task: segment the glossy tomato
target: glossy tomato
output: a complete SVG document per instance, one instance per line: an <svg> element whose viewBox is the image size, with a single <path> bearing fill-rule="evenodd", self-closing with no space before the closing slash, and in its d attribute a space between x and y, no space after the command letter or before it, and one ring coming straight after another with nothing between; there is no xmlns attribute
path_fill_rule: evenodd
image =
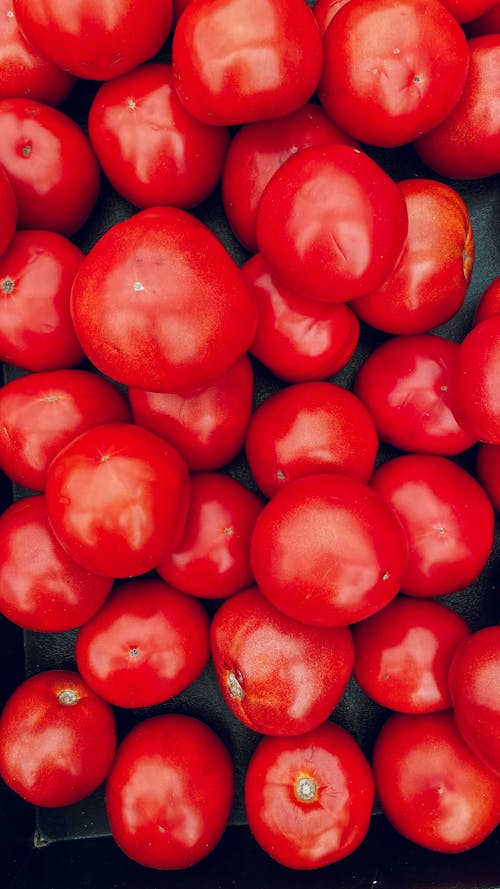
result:
<svg viewBox="0 0 500 889"><path fill-rule="evenodd" d="M500 369L500 313L489 317L477 324L466 336L460 346L457 363L449 380L449 395L451 408L459 424L471 435L482 441L500 445L500 391L498 384Z"/></svg>
<svg viewBox="0 0 500 889"><path fill-rule="evenodd" d="M13 237L16 229L18 212L16 196L7 173L0 163L0 256L5 252Z"/></svg>
<svg viewBox="0 0 500 889"><path fill-rule="evenodd" d="M212 729L198 719L187 715L168 714L147 719L135 726L120 744L106 786L106 807L112 835L120 847L129 857L143 865L159 869L175 869L188 867L205 857L219 842L227 823L233 799L233 768L231 758L225 746Z"/></svg>
<svg viewBox="0 0 500 889"><path fill-rule="evenodd" d="M496 510L500 512L500 446L486 443L482 443L478 446L476 461L476 472L479 479L491 500Z"/></svg>
<svg viewBox="0 0 500 889"><path fill-rule="evenodd" d="M77 802L92 793L104 780L110 769L116 746L116 732L114 715L111 706L92 692L76 672L65 670L50 670L30 677L17 688L7 702L0 717L0 773L5 782L17 793L30 802L39 806L58 807Z"/></svg>
<svg viewBox="0 0 500 889"><path fill-rule="evenodd" d="M475 324L479 323L492 315L500 314L500 274L494 278L482 293L476 308L474 319Z"/></svg>

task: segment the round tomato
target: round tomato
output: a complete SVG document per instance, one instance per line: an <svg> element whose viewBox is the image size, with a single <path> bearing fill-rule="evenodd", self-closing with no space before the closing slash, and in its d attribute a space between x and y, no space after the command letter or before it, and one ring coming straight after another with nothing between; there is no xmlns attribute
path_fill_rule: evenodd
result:
<svg viewBox="0 0 500 889"><path fill-rule="evenodd" d="M491 500L496 510L500 512L500 446L486 443L482 443L478 446L476 461L476 472L479 479Z"/></svg>
<svg viewBox="0 0 500 889"><path fill-rule="evenodd" d="M114 715L111 706L94 694L76 672L65 670L50 670L30 677L17 688L7 702L0 717L0 773L5 782L22 797L37 806L56 807L65 806L83 799L97 789L109 772L116 748L116 732Z"/></svg>
<svg viewBox="0 0 500 889"><path fill-rule="evenodd" d="M477 305L474 317L474 323L477 324L491 316L496 314L500 314L500 274L493 279L483 292Z"/></svg>
<svg viewBox="0 0 500 889"><path fill-rule="evenodd" d="M500 445L500 391L498 385L500 370L500 313L489 317L477 324L466 336L460 346L457 363L449 380L449 395L451 408L459 424L472 436L482 441Z"/></svg>
<svg viewBox="0 0 500 889"><path fill-rule="evenodd" d="M0 163L0 256L3 254L11 242L16 229L18 213L16 196L6 171Z"/></svg>

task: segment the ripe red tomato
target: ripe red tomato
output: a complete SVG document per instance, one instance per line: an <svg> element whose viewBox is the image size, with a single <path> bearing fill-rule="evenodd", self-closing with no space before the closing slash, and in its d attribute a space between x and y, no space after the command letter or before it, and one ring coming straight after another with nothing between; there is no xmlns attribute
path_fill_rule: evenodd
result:
<svg viewBox="0 0 500 889"><path fill-rule="evenodd" d="M476 579L484 567L492 550L494 529L494 512L488 497L477 481L461 467L445 457L409 454L392 459L376 469L371 482L372 486L394 511L406 533L409 547L408 565L401 580L401 591L413 596L428 597L448 594L468 586Z"/></svg>
<svg viewBox="0 0 500 889"><path fill-rule="evenodd" d="M264 401L253 414L248 427L245 448L250 468L259 487L267 497L271 497L293 479L321 472L341 473L367 483L372 475L378 448L378 436L372 419L361 401L347 389L326 381L299 383L281 390Z"/></svg>
<svg viewBox="0 0 500 889"><path fill-rule="evenodd" d="M467 624L459 615L437 602L399 596L382 610L353 627L355 650L354 676L364 692L383 707L405 713L426 713L449 708L452 704L448 688L448 672L453 655L460 642L470 634Z"/></svg>
<svg viewBox="0 0 500 889"><path fill-rule="evenodd" d="M365 360L355 378L354 390L369 411L381 439L404 451L448 456L455 455L472 446L476 440L460 427L450 407L448 393L448 378L458 360L459 345L440 336L423 334L412 336L395 336L376 348Z"/></svg>
<svg viewBox="0 0 500 889"><path fill-rule="evenodd" d="M106 806L111 831L115 840L125 854L141 864L158 869L176 869L191 866L209 854L221 838L229 817L233 796L233 768L231 758L225 746L212 729L198 719L185 715L169 714L150 718L136 725L120 744L106 784Z"/></svg>
<svg viewBox="0 0 500 889"><path fill-rule="evenodd" d="M38 632L61 632L81 626L97 612L111 590L112 579L102 577L87 571L68 556L56 539L48 522L45 498L41 496L33 496L19 500L6 509L0 518L0 610L7 618L25 629Z"/></svg>
<svg viewBox="0 0 500 889"><path fill-rule="evenodd" d="M0 162L6 169L16 196L18 209L18 228L46 229L68 236L74 234L87 219L96 202L100 185L99 168L87 138L79 126L63 112L36 101L18 98L0 100L0 126L2 133L0 144Z"/></svg>
<svg viewBox="0 0 500 889"><path fill-rule="evenodd" d="M116 746L116 730L112 707L91 691L76 672L65 670L50 670L30 677L17 688L7 702L0 717L0 773L4 781L18 794L35 805L51 807L65 806L85 798L102 783L110 769Z"/></svg>
<svg viewBox="0 0 500 889"><path fill-rule="evenodd" d="M0 256L5 252L13 237L16 229L18 212L16 196L8 175L6 171L0 163Z"/></svg>
<svg viewBox="0 0 500 889"><path fill-rule="evenodd" d="M375 744L372 762L376 788L384 814L399 832L418 845L440 852L461 852L480 844L500 822L500 778L482 763L464 742L455 725L451 710L439 713L415 715L397 714L390 717L383 727Z"/></svg>
<svg viewBox="0 0 500 889"><path fill-rule="evenodd" d="M125 384L159 392L184 392L212 384L242 356L252 341L256 326L256 309L237 265L214 234L193 216L177 208L158 207L143 211L109 229L93 247L81 266L72 290L71 309L77 335L88 357L104 373Z"/></svg>
<svg viewBox="0 0 500 889"><path fill-rule="evenodd" d="M34 490L44 491L49 466L52 460L63 447L84 431L104 423L127 423L130 418L130 410L125 397L110 381L88 371L69 369L30 374L10 381L0 391L0 466L13 482Z"/></svg>
<svg viewBox="0 0 500 889"><path fill-rule="evenodd" d="M75 655L78 668L83 678L94 691L113 705L129 708L154 706L180 693L198 677L208 662L210 651L208 614L200 602L172 588L159 579L141 579L116 586L102 608L80 630L76 642Z"/></svg>
<svg viewBox="0 0 500 889"><path fill-rule="evenodd" d="M358 149L341 145L308 147L291 157L274 175L264 191L259 206L257 218L257 238L259 249L277 277L287 286L305 296L330 302L340 302L361 296L378 286L393 268L403 246L407 231L407 211L402 192L378 164Z"/></svg>
<svg viewBox="0 0 500 889"><path fill-rule="evenodd" d="M493 279L483 292L477 305L474 317L474 323L477 324L491 316L500 313L500 274Z"/></svg>
<svg viewBox="0 0 500 889"><path fill-rule="evenodd" d="M343 728L326 721L313 731L291 738L265 737L259 744L250 761L245 780L245 800L250 828L256 840L269 855L285 866L298 869L318 868L346 857L360 845L368 831L374 797L373 780L371 770L358 744Z"/></svg>
<svg viewBox="0 0 500 889"><path fill-rule="evenodd" d="M175 547L182 534L189 501L189 478L184 460L173 447L148 431L131 424L109 423L86 430L60 451L50 465L46 482L47 513L53 530L60 543L75 560L88 569L104 576L121 577L135 576L153 569L169 547Z"/></svg>
<svg viewBox="0 0 500 889"><path fill-rule="evenodd" d="M22 30L33 44L47 58L60 68L80 78L100 80L116 77L155 55L167 38L172 22L172 0L149 0L146 6L138 0L106 0L105 4L92 0L74 0L69 16L66 0L14 0L14 9Z"/></svg>
<svg viewBox="0 0 500 889"><path fill-rule="evenodd" d="M212 620L211 629L212 656L218 681L224 700L236 717L253 731L271 735L295 735L315 729L330 715L341 699L352 671L354 651L349 627L311 627L286 616L272 605L260 592L256 586L238 593L222 604Z"/></svg>
<svg viewBox="0 0 500 889"><path fill-rule="evenodd" d="M356 622L378 611L394 598L400 587L407 560L406 540L401 524L379 494L356 479L336 474L317 474L293 480L274 495L257 520L252 541L251 556L255 579L261 590L274 605L290 616L305 623L318 626L341 626Z"/></svg>
<svg viewBox="0 0 500 889"><path fill-rule="evenodd" d="M285 116L303 105L312 95L319 81L322 62L321 38L312 12L302 0L199 0L188 5L174 32L172 55L176 88L180 99L191 114L204 122L214 124L237 124Z"/></svg>
<svg viewBox="0 0 500 889"><path fill-rule="evenodd" d="M500 445L500 390L498 384L500 369L500 313L489 317L477 324L466 336L460 346L457 364L449 379L449 395L451 407L459 424L472 436L482 441Z"/></svg>
<svg viewBox="0 0 500 889"><path fill-rule="evenodd" d="M353 137L367 144L391 147L407 143L436 126L449 114L459 99L464 87L468 65L468 49L464 33L451 13L437 0L352 0L337 11L324 35L324 64L318 92L322 106L334 122Z"/></svg>
<svg viewBox="0 0 500 889"><path fill-rule="evenodd" d="M486 443L482 443L478 446L476 461L476 472L479 479L491 500L496 510L500 512L500 446Z"/></svg>
<svg viewBox="0 0 500 889"><path fill-rule="evenodd" d="M209 196L220 178L229 136L227 128L202 123L188 114L175 93L172 69L169 64L149 63L104 83L98 91L90 107L88 122L90 140L102 168L115 189L130 202L141 208L163 205L191 208Z"/></svg>

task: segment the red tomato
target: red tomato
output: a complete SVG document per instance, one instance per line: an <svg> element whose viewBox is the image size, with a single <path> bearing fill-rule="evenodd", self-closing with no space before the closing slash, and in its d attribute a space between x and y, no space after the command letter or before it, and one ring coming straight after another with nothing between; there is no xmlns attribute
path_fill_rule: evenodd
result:
<svg viewBox="0 0 500 889"><path fill-rule="evenodd" d="M243 589L254 581L250 560L250 543L256 520L264 505L258 496L231 477L218 473L202 473L191 476L191 492L189 509L182 538L176 547L165 555L156 567L159 574L169 583L186 593L204 598L223 598Z"/></svg>
<svg viewBox="0 0 500 889"><path fill-rule="evenodd" d="M378 493L357 480L346 476L330 474L317 474L293 480L275 495L262 512L256 523L252 542L251 555L255 579L261 590L274 605L289 616L315 626L340 626L356 622L378 611L394 598L399 589L406 565L407 551L403 529L393 512Z"/></svg>
<svg viewBox="0 0 500 889"><path fill-rule="evenodd" d="M250 828L256 840L269 855L285 866L298 869L318 868L346 857L360 845L368 831L374 795L373 777L369 765L355 740L339 726L326 722L314 731L292 738L263 738L250 760L245 782L245 800Z"/></svg>
<svg viewBox="0 0 500 889"><path fill-rule="evenodd" d="M18 212L16 196L8 175L0 163L0 256L5 252L13 237L16 229Z"/></svg>
<svg viewBox="0 0 500 889"><path fill-rule="evenodd" d="M110 592L113 579L101 577L85 570L67 555L54 536L48 521L44 496L34 496L19 500L5 510L0 519L0 610L7 618L25 629L40 632L61 632L81 626L97 612Z"/></svg>
<svg viewBox="0 0 500 889"><path fill-rule="evenodd" d="M403 246L407 230L407 213L404 198L399 188L379 166L363 152L349 146L331 145L307 148L292 156L274 175L262 195L257 215L257 239L260 250L276 275L284 284L302 295L331 302L340 302L361 296L378 286L393 268Z"/></svg>
<svg viewBox="0 0 500 889"><path fill-rule="evenodd" d="M41 231L17 231L6 252L0 258L0 359L5 362L30 371L43 371L70 367L83 361L84 355L75 333L70 314L70 293L73 281L84 255L70 240L55 232Z"/></svg>
<svg viewBox="0 0 500 889"><path fill-rule="evenodd" d="M445 457L409 454L392 459L378 468L372 477L372 486L394 511L405 530L409 547L409 561L401 582L401 591L413 596L428 597L449 594L467 586L476 580L486 563L492 550L494 527L494 511L488 498L479 483L461 467Z"/></svg>
<svg viewBox="0 0 500 889"><path fill-rule="evenodd" d="M419 156L431 169L439 174L457 179L472 179L481 178L500 172L500 34L472 38L469 42L470 60L467 78L461 97L449 115L433 130L416 141L415 147Z"/></svg>
<svg viewBox="0 0 500 889"><path fill-rule="evenodd" d="M14 0L14 9L21 27L28 38L39 51L60 68L80 78L100 80L116 77L155 55L165 41L170 30L172 19L172 0L149 0L146 6L138 0L106 0L105 4L92 0L73 0L70 16L66 0Z"/></svg>
<svg viewBox="0 0 500 889"><path fill-rule="evenodd" d="M316 380L331 376L345 366L352 356L358 343L360 327L356 315L345 303L327 303L302 297L277 281L265 259L258 253L242 266L243 275L256 302L258 313L257 331L250 347L251 353L278 377L289 382Z"/></svg>
<svg viewBox="0 0 500 889"><path fill-rule="evenodd" d="M142 574L154 568L169 547L175 547L181 537L189 501L189 478L184 460L173 447L148 431L131 424L107 424L86 430L59 452L50 465L46 483L47 512L51 526L60 543L74 559L88 569L104 576L125 577Z"/></svg>
<svg viewBox="0 0 500 889"><path fill-rule="evenodd" d="M500 444L500 390L498 384L500 372L500 314L485 319L475 326L467 335L460 346L457 364L449 380L449 392L450 404L458 422L469 434L477 439L494 444Z"/></svg>
<svg viewBox="0 0 500 889"><path fill-rule="evenodd" d="M500 776L500 626L490 626L480 630L461 643L456 650L449 673L449 684L454 711L455 723L468 745L485 764Z"/></svg>
<svg viewBox="0 0 500 889"><path fill-rule="evenodd" d="M245 448L251 471L259 487L267 497L271 497L293 479L321 472L341 473L367 483L372 475L378 448L378 436L372 419L361 401L348 390L326 381L300 383L286 388L270 396L255 411L248 426Z"/></svg>
<svg viewBox="0 0 500 889"><path fill-rule="evenodd" d="M147 707L156 705L183 691L198 677L208 662L210 651L208 614L200 602L173 589L159 579L141 579L116 586L99 612L81 628L76 641L75 655L78 668L83 678L94 691L110 703L122 707Z"/></svg>
<svg viewBox="0 0 500 889"><path fill-rule="evenodd" d="M78 337L88 357L101 371L124 384L161 392L187 391L212 384L238 360L250 345L256 328L256 309L237 265L214 234L202 223L186 212L175 208L160 207L143 211L109 229L94 246L84 261L75 280L71 300L72 315Z"/></svg>
<svg viewBox="0 0 500 889"><path fill-rule="evenodd" d="M468 52L466 39L457 21L438 0L352 0L340 9L333 18L324 36L324 64L318 92L322 106L335 123L352 136L367 144L391 147L407 143L436 126L448 115L458 101L463 90L468 68Z"/></svg>
<svg viewBox="0 0 500 889"><path fill-rule="evenodd" d="M322 62L321 38L312 12L302 0L198 0L188 5L174 32L172 55L176 88L180 99L192 115L209 124L237 124L285 116L303 105L312 95L319 81Z"/></svg>
<svg viewBox="0 0 500 889"><path fill-rule="evenodd" d="M326 31L330 23L334 16L344 4L350 0L317 0L313 8L313 12L317 22L322 37L324 37Z"/></svg>
<svg viewBox="0 0 500 889"><path fill-rule="evenodd" d="M476 308L474 319L474 323L477 324L491 316L500 313L500 274L492 280L482 294Z"/></svg>
<svg viewBox="0 0 500 889"><path fill-rule="evenodd" d="M222 604L212 620L211 631L212 655L219 684L224 700L236 717L253 731L271 735L294 735L309 731L318 726L329 716L341 699L352 671L354 651L349 627L311 627L284 615L270 604L256 587L238 593Z"/></svg>
<svg viewBox="0 0 500 889"><path fill-rule="evenodd" d="M491 500L496 510L500 512L500 445L483 443L478 446L476 462L476 472L479 479Z"/></svg>
<svg viewBox="0 0 500 889"><path fill-rule="evenodd" d="M440 852L461 852L478 845L491 833L500 820L500 779L478 759L461 738L450 711L433 714L411 715L396 714L390 717L382 729L375 744L372 763L376 788L384 814L399 832L418 845Z"/></svg>
<svg viewBox="0 0 500 889"><path fill-rule="evenodd" d="M127 422L130 418L130 411L126 399L111 382L91 372L70 369L31 374L10 381L0 391L0 466L13 482L34 490L44 491L49 464L61 449L77 436L86 430L104 423Z"/></svg>
<svg viewBox="0 0 500 889"><path fill-rule="evenodd" d="M227 823L233 799L233 767L229 753L214 731L198 719L186 715L168 714L147 719L134 727L120 744L106 786L106 805L111 832L123 852L140 864L159 869L175 869L188 867L205 857L219 842Z"/></svg>
<svg viewBox="0 0 500 889"><path fill-rule="evenodd" d="M88 122L90 139L102 168L115 189L134 205L141 208L163 205L191 208L206 198L214 189L220 177L229 137L228 129L202 123L187 113L176 95L171 65L157 63L142 65L132 71L103 84L98 91L90 108Z"/></svg>
<svg viewBox="0 0 500 889"><path fill-rule="evenodd" d="M50 670L30 677L17 688L7 702L0 717L0 773L5 782L17 793L30 802L38 806L57 807L77 802L90 794L102 783L110 769L116 746L115 718L111 707L91 691L76 672L64 670Z"/></svg>
<svg viewBox="0 0 500 889"><path fill-rule="evenodd" d="M500 33L500 3L491 6L481 15L468 22L465 29L467 36L473 37L490 34Z"/></svg>
<svg viewBox="0 0 500 889"><path fill-rule="evenodd" d="M12 0L0 0L0 17L2 21L2 31L0 35L0 99L23 97L40 101L50 105L59 105L69 94L75 82L75 78L52 63L29 43L19 26Z"/></svg>
<svg viewBox="0 0 500 889"><path fill-rule="evenodd" d="M476 441L459 426L450 408L448 394L448 378L458 360L459 345L439 335L395 336L379 346L366 358L355 379L354 390L369 411L381 439L404 451L454 456L472 446Z"/></svg>
<svg viewBox="0 0 500 889"><path fill-rule="evenodd" d="M408 234L402 254L394 270L379 287L352 303L352 307L361 318L372 326L390 333L413 334L425 332L449 320L463 304L473 268L475 248L474 237L467 207L458 193L446 184L426 179L410 179L398 183L405 198L408 214Z"/></svg>
<svg viewBox="0 0 500 889"><path fill-rule="evenodd" d="M426 713L448 708L452 705L448 687L448 671L454 652L461 641L470 634L467 624L460 616L438 602L398 597L381 611L352 627L355 649L354 677L365 693L383 707L406 713Z"/></svg>
<svg viewBox="0 0 500 889"><path fill-rule="evenodd" d="M74 234L85 222L96 202L100 185L99 168L87 138L79 126L69 117L58 110L36 101L18 98L0 101L0 126L2 133L0 144L0 162L6 169L16 196L18 209L18 228L47 229L68 236Z"/></svg>
<svg viewBox="0 0 500 889"><path fill-rule="evenodd" d="M354 141L335 126L317 105L308 103L287 116L245 125L237 131L229 147L223 170L222 187L223 204L229 223L240 242L251 252L257 251L256 226L257 210L263 191L272 176L289 157L306 147L331 143L354 145Z"/></svg>
<svg viewBox="0 0 500 889"><path fill-rule="evenodd" d="M182 394L150 392L129 386L129 398L135 422L169 441L184 457L190 470L213 470L223 467L238 454L243 445L245 433L251 414L254 383L253 368L246 353L224 374L210 386Z"/></svg>

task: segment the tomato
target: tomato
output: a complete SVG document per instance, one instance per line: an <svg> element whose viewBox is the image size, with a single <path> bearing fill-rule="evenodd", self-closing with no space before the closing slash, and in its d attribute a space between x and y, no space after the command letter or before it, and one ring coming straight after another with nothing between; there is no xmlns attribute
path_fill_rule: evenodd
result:
<svg viewBox="0 0 500 889"><path fill-rule="evenodd" d="M460 427L450 408L448 393L448 379L458 360L459 345L441 336L423 334L412 336L393 337L376 348L365 360L355 378L354 390L369 411L381 439L404 451L450 456L460 453L473 445L476 440Z"/></svg>
<svg viewBox="0 0 500 889"><path fill-rule="evenodd" d="M353 137L367 144L391 147L407 143L436 126L448 115L458 101L464 87L468 64L468 51L466 39L457 21L438 0L353 0L337 11L324 36L324 64L318 92L322 106L334 122Z"/></svg>
<svg viewBox="0 0 500 889"><path fill-rule="evenodd" d="M398 183L405 198L408 214L408 234L402 254L394 270L378 288L351 304L358 316L372 326L390 333L413 334L425 332L449 320L463 304L473 268L475 245L469 214L466 205L458 193L446 184L426 179L410 179Z"/></svg>
<svg viewBox="0 0 500 889"><path fill-rule="evenodd" d="M75 560L88 569L104 576L125 577L142 574L154 568L169 547L175 547L181 536L189 502L189 479L184 460L174 448L148 431L127 423L108 423L88 430L75 438L58 453L50 465L46 482L47 513L53 530L60 543Z"/></svg>
<svg viewBox="0 0 500 889"><path fill-rule="evenodd" d="M285 116L303 105L314 93L320 76L322 61L321 38L312 12L302 0L198 0L190 3L178 23L173 36L172 58L176 88L180 99L191 114L207 124L237 124Z"/></svg>
<svg viewBox="0 0 500 889"><path fill-rule="evenodd" d="M238 593L222 604L211 621L211 639L212 655L218 681L224 700L236 717L253 731L280 736L301 734L319 726L331 713L341 699L352 671L354 651L349 627L311 627L287 617L267 601L256 586Z"/></svg>
<svg viewBox="0 0 500 889"><path fill-rule="evenodd" d="M416 141L415 148L422 161L438 174L457 179L475 179L492 175L500 171L500 35L494 34L469 39L470 63L463 93L450 114L434 129Z"/></svg>
<svg viewBox="0 0 500 889"><path fill-rule="evenodd" d="M334 16L344 4L350 0L317 0L313 8L313 12L317 22L322 37L324 37L326 31L330 23Z"/></svg>
<svg viewBox="0 0 500 889"><path fill-rule="evenodd" d="M383 727L375 743L372 763L376 788L384 814L397 830L414 843L439 852L461 852L479 845L497 825L500 819L500 779L478 759L462 739L455 725L451 710L438 713L417 715L397 714L390 717Z"/></svg>
<svg viewBox="0 0 500 889"><path fill-rule="evenodd" d="M35 805L51 807L65 806L85 798L101 784L110 769L116 746L116 729L112 708L90 690L77 673L69 670L49 670L30 677L17 688L7 702L0 717L0 773L4 781L18 794Z"/></svg>
<svg viewBox="0 0 500 889"><path fill-rule="evenodd" d="M267 497L271 497L293 479L320 472L342 473L367 483L372 475L378 448L378 436L370 415L360 400L348 390L327 381L299 383L286 388L270 396L255 411L248 426L245 448L250 468L259 487Z"/></svg>
<svg viewBox="0 0 500 889"><path fill-rule="evenodd" d="M237 131L231 142L224 165L222 184L223 205L229 222L239 241L251 252L257 251L256 228L257 209L264 189L272 176L289 157L306 147L331 143L354 145L354 141L335 126L317 105L307 103L289 115L275 119L246 124Z"/></svg>
<svg viewBox="0 0 500 889"><path fill-rule="evenodd" d="M75 628L86 622L100 608L110 591L113 579L101 577L85 570L67 555L56 539L48 522L45 498L40 495L19 500L7 508L0 518L0 611L9 619L25 629L40 632L60 632Z"/></svg>
<svg viewBox="0 0 500 889"><path fill-rule="evenodd" d="M104 373L125 384L159 392L187 391L212 384L239 359L251 343L256 327L256 309L237 265L213 233L202 223L184 211L169 207L159 207L143 211L109 229L89 252L76 277L71 295L71 311L77 334L87 356Z"/></svg>
<svg viewBox="0 0 500 889"><path fill-rule="evenodd" d="M70 315L70 293L73 281L84 255L70 240L55 232L41 231L17 231L9 247L0 259L0 360L27 370L42 371L68 367L78 364L84 359L84 354L76 337Z"/></svg>
<svg viewBox="0 0 500 889"><path fill-rule="evenodd" d="M252 541L251 556L255 579L261 590L273 604L289 616L315 626L338 626L356 622L378 611L394 598L400 587L406 564L407 553L404 532L397 518L378 493L356 479L336 474L317 474L293 480L274 495L257 520Z"/></svg>
<svg viewBox="0 0 500 889"><path fill-rule="evenodd" d="M88 121L90 139L102 168L115 189L135 206L143 208L166 204L189 209L204 200L214 189L220 177L229 137L227 128L203 124L186 112L175 91L171 65L150 63L102 84L91 104Z"/></svg>
<svg viewBox="0 0 500 889"><path fill-rule="evenodd" d="M352 356L358 343L360 327L356 315L345 303L327 303L302 297L277 281L265 259L258 253L242 265L242 273L256 302L258 313L257 330L249 351L278 377L289 382L295 382L321 379L332 375L346 365Z"/></svg>
<svg viewBox="0 0 500 889"><path fill-rule="evenodd" d="M476 472L479 479L491 500L496 510L500 512L500 447L497 445L483 443L478 446L476 462Z"/></svg>
<svg viewBox="0 0 500 889"><path fill-rule="evenodd" d="M374 795L372 773L363 753L353 738L342 728L328 721L312 731L293 738L263 738L250 760L245 781L245 800L250 828L256 840L268 854L285 866L300 869L318 868L342 859L351 853L361 844L368 830Z"/></svg>
<svg viewBox="0 0 500 889"><path fill-rule="evenodd" d="M254 580L250 560L250 543L256 520L263 507L263 503L259 497L233 478L220 473L200 473L192 475L190 503L182 538L176 547L165 555L156 567L159 574L176 588L192 595L204 598L224 598L248 586Z"/></svg>
<svg viewBox="0 0 500 889"><path fill-rule="evenodd" d="M0 163L0 256L5 252L13 237L16 229L18 212L16 196L6 171Z"/></svg>
<svg viewBox="0 0 500 889"><path fill-rule="evenodd" d="M238 454L243 445L245 433L251 414L254 383L253 368L246 353L225 373L211 385L182 394L149 392L135 387L129 387L129 398L135 422L169 441L182 454L191 470L213 470L223 467Z"/></svg>
<svg viewBox="0 0 500 889"><path fill-rule="evenodd" d="M460 346L457 364L449 380L449 392L450 404L457 420L464 429L479 440L500 445L500 395L498 384L500 369L500 315L496 314L477 324L466 336Z"/></svg>
<svg viewBox="0 0 500 889"><path fill-rule="evenodd" d="M122 707L149 707L160 703L183 691L198 677L208 662L210 652L208 615L200 602L177 591L158 579L141 579L117 585L99 612L80 629L76 642L75 655L79 671L92 690L112 704Z"/></svg>
<svg viewBox="0 0 500 889"><path fill-rule="evenodd" d="M14 0L14 10L22 30L37 49L57 66L80 78L100 80L116 77L155 55L167 38L172 22L172 0L149 0L146 7L137 0L106 0L105 4L92 0L74 0L69 16L66 0Z"/></svg>
<svg viewBox="0 0 500 889"><path fill-rule="evenodd" d="M452 704L448 688L448 672L453 655L460 642L470 634L467 624L459 615L437 602L399 596L382 610L353 627L355 650L354 677L364 692L381 706L404 713L426 713L449 708Z"/></svg>
<svg viewBox="0 0 500 889"><path fill-rule="evenodd" d="M126 399L111 382L89 371L69 369L30 374L10 381L0 391L0 466L13 482L35 490L44 491L49 465L58 452L75 437L86 430L104 423L127 422L130 418L130 411Z"/></svg>
<svg viewBox="0 0 500 889"><path fill-rule="evenodd" d="M221 838L229 817L233 795L233 768L230 755L222 742L212 729L196 718L184 715L170 714L149 718L135 726L121 743L106 784L106 806L111 831L116 842L129 857L143 865L159 869L175 869L189 867L209 854Z"/></svg>
<svg viewBox="0 0 500 889"><path fill-rule="evenodd" d="M474 318L474 323L477 324L491 316L500 313L500 274L493 279L483 292L476 307Z"/></svg>
<svg viewBox="0 0 500 889"><path fill-rule="evenodd" d="M486 563L492 550L494 527L494 513L491 503L479 483L461 467L445 457L409 454L392 459L376 469L371 482L372 486L394 511L405 530L409 546L409 558L407 568L401 580L401 591L409 595L427 597L449 594L467 586L476 580Z"/></svg>
<svg viewBox="0 0 500 889"><path fill-rule="evenodd" d="M6 169L17 199L19 228L46 229L68 236L74 234L87 219L96 202L100 185L99 168L87 138L79 126L64 113L40 102L20 98L0 100L0 126L2 133L0 144L0 162Z"/></svg>
<svg viewBox="0 0 500 889"><path fill-rule="evenodd" d="M464 739L477 756L500 777L500 626L490 626L480 630L461 642L455 652L449 672L449 683L455 722Z"/></svg>
<svg viewBox="0 0 500 889"><path fill-rule="evenodd" d="M407 213L404 198L399 188L379 166L363 152L349 146L330 145L306 148L291 157L274 175L264 191L259 205L257 219L257 240L260 251L282 283L305 296L330 302L340 302L361 296L378 286L391 271L402 249L407 230Z"/></svg>

